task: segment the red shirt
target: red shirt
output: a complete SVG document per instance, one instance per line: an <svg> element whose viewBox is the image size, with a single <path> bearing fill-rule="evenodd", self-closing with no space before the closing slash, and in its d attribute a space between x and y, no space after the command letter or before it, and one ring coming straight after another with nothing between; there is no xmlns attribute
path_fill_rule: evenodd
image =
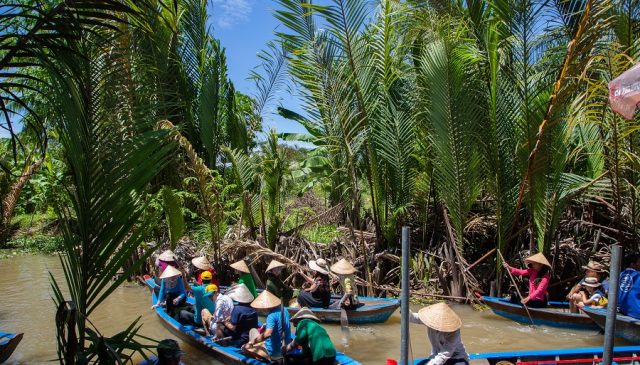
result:
<svg viewBox="0 0 640 365"><path fill-rule="evenodd" d="M524 269L518 269L512 267L510 271L514 275L523 276L527 275L529 278L529 298L532 300L537 300L544 301L547 293L547 289L549 285L550 279L550 275L548 272L540 278L537 278L538 271L532 268Z"/></svg>

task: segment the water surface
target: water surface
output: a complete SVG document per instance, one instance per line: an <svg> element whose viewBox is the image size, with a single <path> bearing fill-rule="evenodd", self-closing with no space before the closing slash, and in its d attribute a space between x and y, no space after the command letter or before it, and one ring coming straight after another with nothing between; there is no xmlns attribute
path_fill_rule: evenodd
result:
<svg viewBox="0 0 640 365"><path fill-rule="evenodd" d="M0 332L24 332L24 338L7 364L32 364L47 363L56 357L55 345L54 308L48 276L50 270L56 278L63 278L58 258L51 256L19 256L0 260ZM462 337L468 352L477 352L602 346L603 337L595 331L566 330L540 326L535 328L513 322L495 315L489 311L476 311L468 306L457 305L453 307L463 320ZM105 336L112 335L125 328L140 315L142 324L141 334L157 339L176 338L162 324L150 307L150 297L146 288L131 283L116 290L90 319ZM386 323L382 324L351 327L346 337L339 325L325 325L338 349L365 364L384 364L385 358L399 358L400 336L400 317L397 311ZM414 357L425 357L430 351L424 327L411 324L411 349ZM186 353L183 360L186 364L220 364L202 352L182 342L181 347Z"/></svg>

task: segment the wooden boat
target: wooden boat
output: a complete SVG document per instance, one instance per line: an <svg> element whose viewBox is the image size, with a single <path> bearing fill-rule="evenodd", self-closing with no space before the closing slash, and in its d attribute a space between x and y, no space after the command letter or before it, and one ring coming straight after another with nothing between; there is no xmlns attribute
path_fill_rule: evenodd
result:
<svg viewBox="0 0 640 365"><path fill-rule="evenodd" d="M640 344L640 319L638 319L618 313L616 316L615 330L614 335L634 344ZM584 307L583 309L594 321L598 326L604 330L606 319L606 309L599 309L588 307Z"/></svg>
<svg viewBox="0 0 640 365"><path fill-rule="evenodd" d="M365 324L382 323L388 320L390 317L400 305L400 300L397 298L359 297L358 298L362 305L356 309L346 310L347 317L349 324ZM325 323L340 323L341 313L341 309L321 308L310 308L318 318L319 318ZM300 308L296 307L286 307L292 317ZM332 296L332 301L338 301L342 298L338 296ZM266 315L266 311L259 311L259 315ZM258 289L259 293L263 289ZM227 289L222 287L221 290Z"/></svg>
<svg viewBox="0 0 640 365"><path fill-rule="evenodd" d="M162 321L163 325L178 337L196 347L209 353L215 358L225 364L232 365L248 364L255 365L267 365L269 363L248 357L241 352L240 348L227 346L222 346L212 341L211 337L206 336L195 330L194 326L188 325L183 325L166 313L165 309L161 307L156 307L155 312ZM360 363L350 358L346 354L338 353L336 359L340 365L360 365ZM157 286L153 278L145 277L145 283L151 290L152 300L152 304L157 304L157 297L155 289ZM188 301L193 304L193 298L188 298Z"/></svg>
<svg viewBox="0 0 640 365"><path fill-rule="evenodd" d="M5 362L11 355L23 337L23 333L13 334L15 333L10 333L0 332L0 363Z"/></svg>
<svg viewBox="0 0 640 365"><path fill-rule="evenodd" d="M603 347L597 347L595 348L579 348L548 350L518 351L506 352L478 353L473 353L469 354L470 360L470 365L494 365L501 361L507 361L513 364L520 365L560 365L564 364L569 365L590 364L594 365L602 363ZM614 348L613 361L619 365L636 365L640 364L640 346L625 346ZM425 359L414 360L414 365L418 364Z"/></svg>
<svg viewBox="0 0 640 365"><path fill-rule="evenodd" d="M555 327L578 329L598 329L597 325L588 315L584 314L570 313L568 302L558 302L550 301L548 308L535 308L527 307L531 318L529 316L524 306L511 303L506 299L494 297L482 296L482 301L491 308L494 313L503 317L525 324L531 324L531 319L535 325L545 325Z"/></svg>

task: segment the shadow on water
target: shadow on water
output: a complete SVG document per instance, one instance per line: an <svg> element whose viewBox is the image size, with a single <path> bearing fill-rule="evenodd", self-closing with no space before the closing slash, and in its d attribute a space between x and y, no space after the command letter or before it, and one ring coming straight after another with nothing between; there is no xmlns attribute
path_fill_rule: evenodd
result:
<svg viewBox="0 0 640 365"><path fill-rule="evenodd" d="M58 258L51 256L20 256L0 260L0 291L2 298L0 309L0 330L7 332L25 332L23 340L7 364L51 364L50 360L55 358L55 331L53 323L54 309L48 277L49 269L58 278L63 278ZM513 350L602 346L603 337L595 331L580 331L522 325L497 316L488 311L478 312L467 306L457 305L453 307L463 320L462 337L468 352L508 351ZM174 338L170 332L164 328L152 310L148 290L136 285L128 285L120 288L105 302L91 319L106 336L111 335L123 329L139 316L142 316L142 334L157 339ZM381 364L388 358L399 358L400 328L400 315L396 312L385 324L350 327L345 331L338 325L325 326L339 351L343 351L364 364ZM426 337L426 329L419 325L410 325L412 357L425 357L430 350ZM221 364L212 361L210 357L185 343L180 344L186 354L183 360L186 364Z"/></svg>

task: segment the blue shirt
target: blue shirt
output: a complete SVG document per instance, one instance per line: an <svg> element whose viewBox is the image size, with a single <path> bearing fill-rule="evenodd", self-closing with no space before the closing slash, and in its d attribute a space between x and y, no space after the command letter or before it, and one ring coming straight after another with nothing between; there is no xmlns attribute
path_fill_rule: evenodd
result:
<svg viewBox="0 0 640 365"><path fill-rule="evenodd" d="M245 344L249 339L249 331L253 328L258 328L258 315L256 311L247 304L238 304L234 306L231 316L230 321L236 328L232 335L233 340L241 339Z"/></svg>
<svg viewBox="0 0 640 365"><path fill-rule="evenodd" d="M620 312L625 315L640 319L640 272L633 269L628 268L620 274L620 285L618 297L618 307Z"/></svg>
<svg viewBox="0 0 640 365"><path fill-rule="evenodd" d="M215 313L215 304L210 298L210 297L205 295L205 285L201 285L199 286L192 286L192 291L194 298L195 302L195 306L194 321L197 325L201 323L201 314L202 310L206 308L211 314Z"/></svg>
<svg viewBox="0 0 640 365"><path fill-rule="evenodd" d="M158 304L162 303L165 300L168 293L172 293L186 296L186 290L184 287L182 277L178 277L176 286L172 288L167 287L166 284L167 279L162 279L161 282L158 299Z"/></svg>
<svg viewBox="0 0 640 365"><path fill-rule="evenodd" d="M271 336L265 340L265 347L271 356L281 356L281 346L283 345L282 338L282 329L281 312L279 308L275 308L266 316L266 328L272 330ZM287 344L292 340L291 336L290 319L289 313L285 309L284 320L284 328L286 343Z"/></svg>

